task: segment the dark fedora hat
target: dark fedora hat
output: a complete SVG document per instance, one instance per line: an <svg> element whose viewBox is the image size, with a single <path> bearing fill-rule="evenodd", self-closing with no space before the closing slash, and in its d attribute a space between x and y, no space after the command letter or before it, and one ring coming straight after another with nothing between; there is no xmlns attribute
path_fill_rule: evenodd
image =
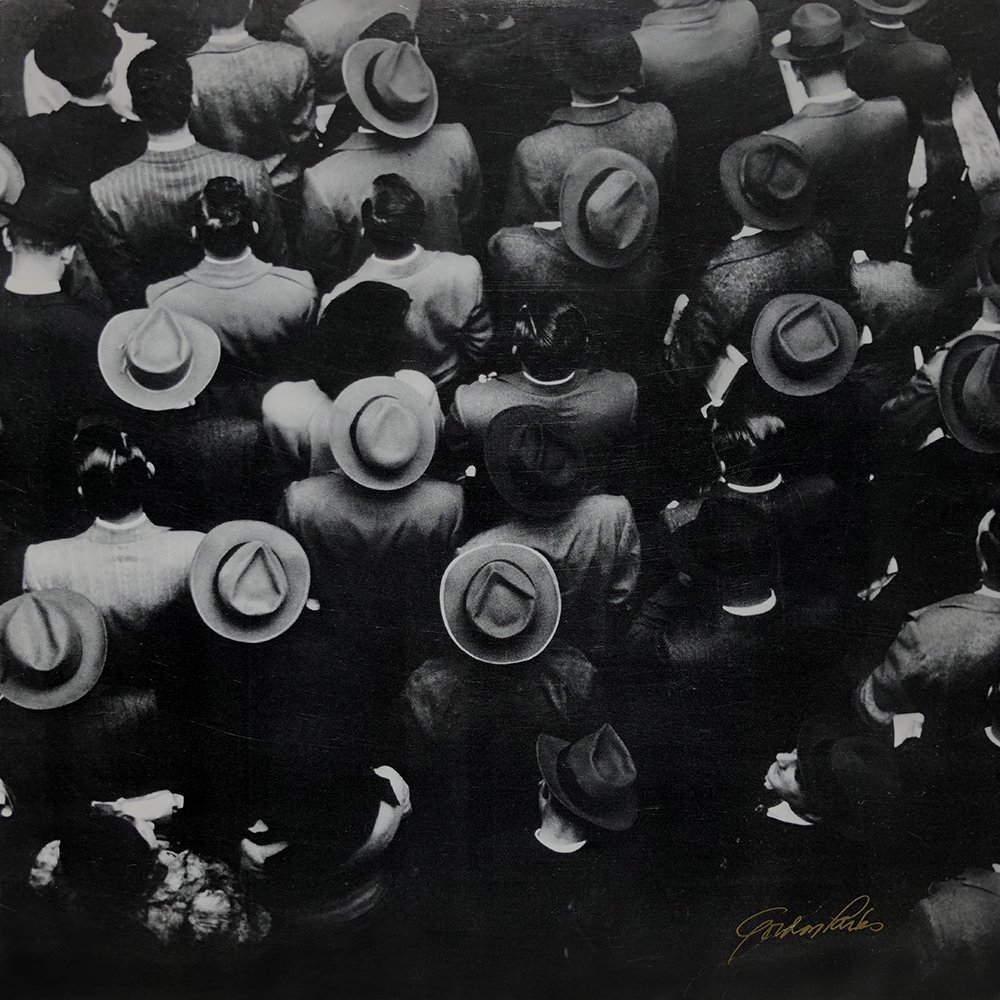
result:
<svg viewBox="0 0 1000 1000"><path fill-rule="evenodd" d="M945 357L939 387L939 400L944 421L951 435L969 450L982 453L1000 453L1000 338L993 334L970 332L955 340Z"/></svg>
<svg viewBox="0 0 1000 1000"><path fill-rule="evenodd" d="M801 292L776 297L762 310L755 324L751 343L753 361L762 379L773 388L788 396L809 396L821 394L839 384L851 370L860 344L860 337L854 321L842 306L819 296Z"/></svg>
<svg viewBox="0 0 1000 1000"><path fill-rule="evenodd" d="M808 3L801 6L793 13L790 23L791 40L770 50L773 58L795 62L805 62L834 57L850 51L859 46L864 37L852 29L845 29L840 13L832 7L822 3Z"/></svg>
<svg viewBox="0 0 1000 1000"><path fill-rule="evenodd" d="M75 10L56 17L47 24L34 44L34 55L37 68L47 76L62 83L88 79L109 73L123 45L111 19L98 12Z"/></svg>
<svg viewBox="0 0 1000 1000"><path fill-rule="evenodd" d="M445 627L456 646L474 659L498 665L516 664L532 659L544 650L554 636L561 614L561 596L555 572L545 557L531 547L513 543L498 543L478 546L461 552L445 570L438 595Z"/></svg>
<svg viewBox="0 0 1000 1000"><path fill-rule="evenodd" d="M871 13L894 17L900 17L921 10L930 0L854 0L857 6Z"/></svg>
<svg viewBox="0 0 1000 1000"><path fill-rule="evenodd" d="M348 95L361 115L371 126L388 135L403 139L418 138L433 126L438 111L438 92L434 75L415 46L408 42L394 42L387 39L371 38L355 42L345 53L342 65L343 78Z"/></svg>
<svg viewBox="0 0 1000 1000"><path fill-rule="evenodd" d="M642 55L637 43L629 31L616 28L593 16L568 14L541 27L536 36L538 56L554 78L584 96L603 96L642 86Z"/></svg>
<svg viewBox="0 0 1000 1000"><path fill-rule="evenodd" d="M552 409L535 406L518 406L502 411L490 421L484 439L485 464L491 481L502 498L519 512L543 517L557 516L571 509L587 491L587 464L585 451L579 435L571 423Z"/></svg>
<svg viewBox="0 0 1000 1000"><path fill-rule="evenodd" d="M387 376L374 376L352 383L337 396L331 412L330 427L330 443L334 459L345 474L360 485L377 490L396 490L410 485L422 476L431 462L436 445L436 426L432 412L425 399L410 385L398 378Z"/></svg>
<svg viewBox="0 0 1000 1000"><path fill-rule="evenodd" d="M737 141L723 153L720 164L720 176L724 192L730 204L749 225L776 232L799 228L813 217L816 203L816 190L809 164L800 148L792 142L777 136L760 134Z"/></svg>
<svg viewBox="0 0 1000 1000"><path fill-rule="evenodd" d="M560 193L560 218L563 234L571 251L589 264L603 268L623 267L640 255L650 243L658 220L659 194L656 180L646 166L630 155L608 148L599 148L583 154L574 160L564 176Z"/></svg>
<svg viewBox="0 0 1000 1000"><path fill-rule="evenodd" d="M539 770L558 802L573 814L602 829L621 831L634 825L639 810L635 788L637 772L629 750L611 725L605 724L598 730L572 743L546 734L539 735L536 744L536 754Z"/></svg>
<svg viewBox="0 0 1000 1000"><path fill-rule="evenodd" d="M10 221L19 222L68 246L77 242L87 223L89 211L89 202L86 192L49 180L29 178L22 181L21 191L17 194L16 171L4 189L4 199L0 204L0 213ZM12 195L8 201L7 193L8 189ZM13 161L14 168L18 171L17 163Z"/></svg>
<svg viewBox="0 0 1000 1000"><path fill-rule="evenodd" d="M93 688L103 672L107 650L106 627L101 613L89 600L69 590L51 589L25 594L0 605L0 695L21 707L40 710L57 708L79 700Z"/></svg>
<svg viewBox="0 0 1000 1000"><path fill-rule="evenodd" d="M125 402L144 410L159 411L181 407L205 389L216 372L221 354L221 344L214 330L203 322L160 307L125 311L112 318L102 332L98 347L98 359L101 372L110 389Z"/></svg>
<svg viewBox="0 0 1000 1000"><path fill-rule="evenodd" d="M310 582L310 569L306 553L295 538L281 529L266 522L243 520L227 522L211 530L199 544L189 571L190 589L195 606L202 620L219 635L239 642L258 643L270 640L285 632L298 618L307 600Z"/></svg>
<svg viewBox="0 0 1000 1000"><path fill-rule="evenodd" d="M672 533L667 544L667 553L675 567L689 576L697 583L712 586L717 590L722 604L748 606L766 601L779 586L781 575L776 543L766 517L760 509L742 499L710 496L704 500L695 519Z"/></svg>

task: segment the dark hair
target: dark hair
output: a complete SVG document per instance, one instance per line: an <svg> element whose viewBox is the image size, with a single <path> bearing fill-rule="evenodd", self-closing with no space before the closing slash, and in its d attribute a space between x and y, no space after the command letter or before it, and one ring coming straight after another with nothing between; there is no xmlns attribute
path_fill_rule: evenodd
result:
<svg viewBox="0 0 1000 1000"><path fill-rule="evenodd" d="M404 178L397 174L384 174L374 179L371 198L365 200L362 207L362 219L366 235L376 250L383 248L392 251L409 248L419 238L424 226L426 214L423 199Z"/></svg>
<svg viewBox="0 0 1000 1000"><path fill-rule="evenodd" d="M359 35L359 40L374 38L384 39L399 43L401 42L416 43L416 35L410 20L403 14L399 12L391 12L378 18L369 24Z"/></svg>
<svg viewBox="0 0 1000 1000"><path fill-rule="evenodd" d="M191 113L193 94L192 69L184 56L158 44L136 55L130 65L127 74L128 85L132 95L133 109L152 134L175 131L184 127Z"/></svg>
<svg viewBox="0 0 1000 1000"><path fill-rule="evenodd" d="M980 211L977 198L968 181L957 178L927 182L918 192L911 209L910 245L913 258L912 269L915 277L921 284L934 287L943 283L951 273L956 263L971 250L979 221Z"/></svg>
<svg viewBox="0 0 1000 1000"><path fill-rule="evenodd" d="M320 389L332 398L350 382L373 375L390 373L398 368L403 360L404 323L411 303L410 295L403 289L382 282L367 281L356 284L329 303L318 323L316 331L315 370L311 373Z"/></svg>
<svg viewBox="0 0 1000 1000"><path fill-rule="evenodd" d="M114 17L124 30L136 33L146 33L152 41L186 55L192 54L204 44L210 33L210 28L205 26L190 0L122 0Z"/></svg>
<svg viewBox="0 0 1000 1000"><path fill-rule="evenodd" d="M723 406L712 423L712 444L716 457L724 464L727 478L746 485L760 485L770 482L783 470L784 447L786 426L779 416L765 413L732 412Z"/></svg>
<svg viewBox="0 0 1000 1000"><path fill-rule="evenodd" d="M250 0L201 0L199 5L201 17L207 25L217 28L230 28L244 21L249 14L251 6Z"/></svg>
<svg viewBox="0 0 1000 1000"><path fill-rule="evenodd" d="M538 378L558 378L583 363L589 344L589 329L585 318L577 307L564 299L554 296L540 296L522 306L515 320L514 338L522 365Z"/></svg>
<svg viewBox="0 0 1000 1000"><path fill-rule="evenodd" d="M110 73L106 72L99 75L77 80L62 80L62 85L72 96L83 99L91 98L103 93Z"/></svg>
<svg viewBox="0 0 1000 1000"><path fill-rule="evenodd" d="M7 232L12 246L16 249L48 255L56 254L68 246L74 245L76 240L68 234L59 237L46 229L35 228L29 223L10 219L7 226Z"/></svg>
<svg viewBox="0 0 1000 1000"><path fill-rule="evenodd" d="M151 477L144 452L132 442L127 434L108 426L97 425L80 431L74 440L74 450L77 480L82 490L84 503L93 516L110 519L122 518L142 508L148 482Z"/></svg>
<svg viewBox="0 0 1000 1000"><path fill-rule="evenodd" d="M70 4L76 10L102 14L108 0L70 0Z"/></svg>
<svg viewBox="0 0 1000 1000"><path fill-rule="evenodd" d="M802 76L809 78L836 71L846 72L848 60L847 54L841 53L836 55L799 62L792 64L800 69Z"/></svg>
<svg viewBox="0 0 1000 1000"><path fill-rule="evenodd" d="M209 180L204 189L197 197L195 224L199 241L205 250L220 258L238 257L253 242L253 207L242 183L231 177L217 177Z"/></svg>

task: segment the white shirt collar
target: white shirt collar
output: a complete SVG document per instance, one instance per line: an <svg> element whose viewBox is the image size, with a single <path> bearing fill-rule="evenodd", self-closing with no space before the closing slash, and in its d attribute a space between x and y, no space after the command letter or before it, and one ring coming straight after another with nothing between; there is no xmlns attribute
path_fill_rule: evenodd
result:
<svg viewBox="0 0 1000 1000"><path fill-rule="evenodd" d="M523 375L528 381L541 386L556 386L565 384L572 380L575 376L576 372L572 372L567 376L561 379L549 381L540 380L530 375L527 371L522 371Z"/></svg>
<svg viewBox="0 0 1000 1000"><path fill-rule="evenodd" d="M760 234L763 230L745 224L742 229L738 233L731 237L731 241L735 242L742 239Z"/></svg>
<svg viewBox="0 0 1000 1000"><path fill-rule="evenodd" d="M359 126L357 130L358 133L368 135L377 135L377 130L373 129L363 126Z"/></svg>
<svg viewBox="0 0 1000 1000"><path fill-rule="evenodd" d="M1000 592L987 586L985 584L979 588L976 593L980 595L996 599L1000 599Z"/></svg>
<svg viewBox="0 0 1000 1000"><path fill-rule="evenodd" d="M110 522L100 518L95 519L95 525L105 530L115 532L122 532L127 531L149 522L147 515L144 512L124 522Z"/></svg>
<svg viewBox="0 0 1000 1000"><path fill-rule="evenodd" d="M787 801L783 800L780 803L767 809L765 814L770 818L787 824L803 826L811 826L815 824L796 813L795 813Z"/></svg>
<svg viewBox="0 0 1000 1000"><path fill-rule="evenodd" d="M162 140L150 137L147 143L147 149L152 152L168 152L181 150L194 146L196 141L194 137L186 127L182 132L175 137L168 140Z"/></svg>
<svg viewBox="0 0 1000 1000"><path fill-rule="evenodd" d="M888 24L873 19L869 19L869 23L878 28L889 30L901 30L907 28L904 22L900 21L896 23Z"/></svg>
<svg viewBox="0 0 1000 1000"><path fill-rule="evenodd" d="M535 229L554 231L560 229L563 224L559 221L537 221L532 223L532 225Z"/></svg>
<svg viewBox="0 0 1000 1000"><path fill-rule="evenodd" d="M225 33L212 34L209 38L209 42L214 44L229 45L234 45L239 44L251 37L245 29L239 32L231 34Z"/></svg>
<svg viewBox="0 0 1000 1000"><path fill-rule="evenodd" d="M973 325L972 330L976 332L1000 332L1000 324L987 320L981 317Z"/></svg>
<svg viewBox="0 0 1000 1000"><path fill-rule="evenodd" d="M750 617L764 614L774 609L776 605L776 595L773 589L772 589L768 598L763 601L753 605L742 607L723 606L723 610L728 613L738 617Z"/></svg>
<svg viewBox="0 0 1000 1000"><path fill-rule="evenodd" d="M829 94L824 95L810 96L807 101L807 104L835 104L858 96L854 90L846 87L845 89Z"/></svg>
<svg viewBox="0 0 1000 1000"><path fill-rule="evenodd" d="M609 106L619 102L619 95L616 95L608 100L597 102L581 101L573 100L570 107L577 108L592 108Z"/></svg>
<svg viewBox="0 0 1000 1000"><path fill-rule="evenodd" d="M229 265L234 265L246 261L252 254L252 249L248 247L238 258L220 259L206 252L205 259L211 263L224 266Z"/></svg>
<svg viewBox="0 0 1000 1000"><path fill-rule="evenodd" d="M571 844L564 844L560 842L549 839L544 830L540 828L533 831L537 841L549 850L557 853L566 854L573 853L581 849L587 842L585 839Z"/></svg>
<svg viewBox="0 0 1000 1000"><path fill-rule="evenodd" d="M31 296L52 294L60 292L61 288L58 281L30 284L19 280L12 274L7 277L4 286L6 290L19 295Z"/></svg>
<svg viewBox="0 0 1000 1000"><path fill-rule="evenodd" d="M989 726L984 729L984 732L988 739L996 746L1000 747L1000 738L995 735L992 730L992 727Z"/></svg>
<svg viewBox="0 0 1000 1000"><path fill-rule="evenodd" d="M779 473L773 480L765 484L756 486L751 486L728 482L726 484L728 488L737 492L748 494L756 494L770 491L780 486L783 482L783 476Z"/></svg>

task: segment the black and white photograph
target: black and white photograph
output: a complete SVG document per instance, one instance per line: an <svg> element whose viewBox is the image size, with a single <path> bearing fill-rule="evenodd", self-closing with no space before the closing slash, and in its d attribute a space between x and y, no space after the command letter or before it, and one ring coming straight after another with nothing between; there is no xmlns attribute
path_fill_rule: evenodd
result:
<svg viewBox="0 0 1000 1000"><path fill-rule="evenodd" d="M0 0L0 999L5 1000L1000 1000L1000 0Z"/></svg>

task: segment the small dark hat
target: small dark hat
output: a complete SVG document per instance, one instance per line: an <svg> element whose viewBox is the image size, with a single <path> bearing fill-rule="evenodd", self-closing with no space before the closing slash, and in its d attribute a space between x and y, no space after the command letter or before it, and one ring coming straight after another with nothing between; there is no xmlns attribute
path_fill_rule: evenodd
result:
<svg viewBox="0 0 1000 1000"><path fill-rule="evenodd" d="M720 176L724 192L730 204L748 224L772 232L787 231L801 227L813 217L816 203L816 190L809 164L800 148L789 140L766 134L760 134L737 141L723 153L720 164Z"/></svg>
<svg viewBox="0 0 1000 1000"><path fill-rule="evenodd" d="M780 565L775 541L766 517L760 509L743 500L733 498L708 496L702 503L697 518L675 531L667 543L669 556L676 568L690 576L695 582L714 586L719 592L722 605L753 605L767 600L780 584Z"/></svg>
<svg viewBox="0 0 1000 1000"><path fill-rule="evenodd" d="M587 465L584 447L576 430L565 418L550 409L534 406L519 406L502 411L490 421L484 439L484 458L490 478L501 497L519 512L542 517L555 517L570 510L587 491Z"/></svg>
<svg viewBox="0 0 1000 1000"><path fill-rule="evenodd" d="M921 10L930 0L853 0L859 7L870 13L893 17L900 17Z"/></svg>
<svg viewBox="0 0 1000 1000"><path fill-rule="evenodd" d="M49 180L28 178L16 200L0 202L0 214L13 221L22 223L37 231L69 245L77 242L86 225L89 211L88 197L84 192Z"/></svg>
<svg viewBox="0 0 1000 1000"><path fill-rule="evenodd" d="M615 29L599 20L589 17L570 17L542 28L538 33L539 56L554 78L584 96L603 96L642 86L642 56L637 43L628 31Z"/></svg>
<svg viewBox="0 0 1000 1000"><path fill-rule="evenodd" d="M799 7L792 16L790 23L791 40L787 43L771 49L772 58L794 62L806 62L834 57L851 51L863 42L863 36L851 29L845 30L840 12L824 3L808 3Z"/></svg>
<svg viewBox="0 0 1000 1000"><path fill-rule="evenodd" d="M637 774L630 752L612 726L606 724L598 730L572 743L546 734L539 735L536 744L536 756L540 772L557 800L570 812L599 828L616 831L625 830L634 825L638 812L638 804L635 789Z"/></svg>
<svg viewBox="0 0 1000 1000"><path fill-rule="evenodd" d="M939 387L939 400L944 421L951 435L965 447L976 452L988 454L1000 453L1000 339L995 334L970 332L957 339L952 345L944 361Z"/></svg>
<svg viewBox="0 0 1000 1000"><path fill-rule="evenodd" d="M57 17L49 22L35 43L34 54L37 68L48 77L62 83L91 79L109 73L123 45L112 21L101 13L81 10L75 10Z"/></svg>
<svg viewBox="0 0 1000 1000"><path fill-rule="evenodd" d="M752 336L752 358L763 381L782 394L793 396L811 396L826 392L841 382L851 370L860 344L860 337L855 322L841 305L816 295L797 293L777 297L765 306L757 319Z"/></svg>

